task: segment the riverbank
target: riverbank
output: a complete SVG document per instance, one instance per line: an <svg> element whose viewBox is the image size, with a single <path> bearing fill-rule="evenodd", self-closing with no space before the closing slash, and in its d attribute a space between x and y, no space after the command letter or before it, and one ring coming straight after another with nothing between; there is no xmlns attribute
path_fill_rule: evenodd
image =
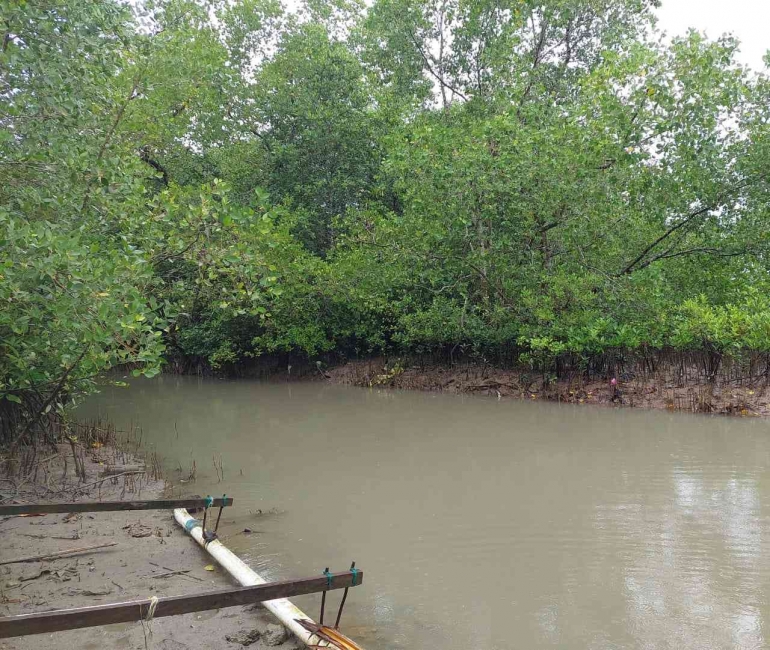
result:
<svg viewBox="0 0 770 650"><path fill-rule="evenodd" d="M497 397L622 407L631 407L741 416L770 416L770 389L764 377L753 381L731 377L729 373L718 376L712 383L701 377L696 368L691 372L681 366L664 368L653 372L625 372L610 378L586 379L582 374L575 374L566 379L550 378L544 382L542 373L513 369L503 369L471 362L456 365L440 364L412 364L398 360L374 358L349 362L327 368L314 376L334 383L358 386L485 395Z"/></svg>
<svg viewBox="0 0 770 650"><path fill-rule="evenodd" d="M150 597L187 594L237 585L174 521L172 511L127 511L0 518L0 557L4 561L65 550L107 544L115 545L57 560L5 564L0 567L0 603L4 615L10 615L110 603ZM246 645L255 650L275 647L292 650L302 647L260 606L248 606L162 618L147 624L137 622L0 640L2 650L57 650L63 646L89 650L112 648L179 650L203 648L239 648ZM134 457L107 446L84 450L77 472L70 445L61 445L59 449L45 456L35 469L35 480L3 480L3 503L47 501L102 500L161 498L167 485Z"/></svg>

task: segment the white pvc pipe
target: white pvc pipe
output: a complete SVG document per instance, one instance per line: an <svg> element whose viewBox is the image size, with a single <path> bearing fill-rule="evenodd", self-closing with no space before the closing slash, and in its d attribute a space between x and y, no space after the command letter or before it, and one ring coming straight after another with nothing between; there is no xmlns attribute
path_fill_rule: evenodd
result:
<svg viewBox="0 0 770 650"><path fill-rule="evenodd" d="M195 541L217 560L219 564L243 586L251 586L266 583L266 581L217 539L207 543L203 539L201 522L191 516L186 509L174 509L174 518L192 537ZM305 619L312 622L311 618L287 599L277 599L264 602L264 606L279 619L281 623L306 645L329 646L327 642L311 641L317 638L294 619Z"/></svg>

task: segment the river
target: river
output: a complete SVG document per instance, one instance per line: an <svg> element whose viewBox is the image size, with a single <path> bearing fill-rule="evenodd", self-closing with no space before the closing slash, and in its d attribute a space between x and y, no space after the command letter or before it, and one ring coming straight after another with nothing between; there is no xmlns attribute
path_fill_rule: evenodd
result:
<svg viewBox="0 0 770 650"><path fill-rule="evenodd" d="M81 408L81 416L104 415L122 427L141 425L144 438L164 459L173 476L186 475L195 458L198 480L180 487L188 493L234 496L236 505L225 516L221 534L232 549L271 578L296 577L347 568L353 559L366 571L365 585L351 591L341 627L368 650L462 650L664 648L718 649L766 647L770 607L770 421L755 419L735 419L431 394L358 389L319 383L276 384L164 376L151 380L133 380L129 388L106 388ZM296 601L317 618L320 597L310 596ZM219 481L211 458L221 459L225 478ZM337 593L326 608L336 615Z"/></svg>

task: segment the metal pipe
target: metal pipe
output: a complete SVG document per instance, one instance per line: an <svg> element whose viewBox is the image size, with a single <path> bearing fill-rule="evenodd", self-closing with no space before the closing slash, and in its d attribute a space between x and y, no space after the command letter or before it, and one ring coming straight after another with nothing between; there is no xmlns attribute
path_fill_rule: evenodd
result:
<svg viewBox="0 0 770 650"><path fill-rule="evenodd" d="M322 591L321 606L319 622L322 627L324 624L324 617L326 597L326 591ZM328 577L329 573L329 567L326 567L324 571L324 576Z"/></svg>
<svg viewBox="0 0 770 650"><path fill-rule="evenodd" d="M346 600L348 594L349 588L345 588L341 601L338 612L334 628L336 630L338 630L341 617ZM355 560L351 564L350 570L353 571L355 568ZM355 585L355 578L356 574L354 571L354 583Z"/></svg>
<svg viewBox="0 0 770 650"><path fill-rule="evenodd" d="M218 528L222 514L224 506L224 505L221 505L219 509L218 515L216 520L214 532L216 533L218 530ZM223 504L226 498L226 495L223 495L222 500Z"/></svg>

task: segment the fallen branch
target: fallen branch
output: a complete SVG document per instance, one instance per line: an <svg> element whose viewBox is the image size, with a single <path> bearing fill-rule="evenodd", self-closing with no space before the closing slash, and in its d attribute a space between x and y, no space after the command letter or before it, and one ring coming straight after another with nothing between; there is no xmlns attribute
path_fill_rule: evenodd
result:
<svg viewBox="0 0 770 650"><path fill-rule="evenodd" d="M182 574L187 574L191 570L178 570L174 571L170 571L160 574L148 576L148 577L153 578L164 578ZM188 575L184 577L189 577Z"/></svg>
<svg viewBox="0 0 770 650"><path fill-rule="evenodd" d="M186 572L179 571L172 569L169 567L160 565L154 562L148 562L152 565L163 569L172 574L180 573L185 577L198 581L203 582L203 581L200 577L190 575ZM162 577L162 575L169 575L167 574L162 574L155 576L151 577Z"/></svg>
<svg viewBox="0 0 770 650"><path fill-rule="evenodd" d="M118 542L108 543L60 551L52 553L33 556L29 556L10 560L0 561L0 565L4 565L8 564L37 561L44 561L81 553L104 548L116 546Z"/></svg>
<svg viewBox="0 0 770 650"><path fill-rule="evenodd" d="M108 476L101 479L85 485L69 488L65 488L54 493L54 496L66 492L78 492L102 483L111 479L118 479L120 476L142 474L146 474L146 470L132 471L134 470Z"/></svg>
<svg viewBox="0 0 770 650"><path fill-rule="evenodd" d="M522 387L518 384L494 380L487 380L479 384L470 384L463 387L467 391L476 390L495 389L501 387L507 388L511 390L521 391Z"/></svg>

